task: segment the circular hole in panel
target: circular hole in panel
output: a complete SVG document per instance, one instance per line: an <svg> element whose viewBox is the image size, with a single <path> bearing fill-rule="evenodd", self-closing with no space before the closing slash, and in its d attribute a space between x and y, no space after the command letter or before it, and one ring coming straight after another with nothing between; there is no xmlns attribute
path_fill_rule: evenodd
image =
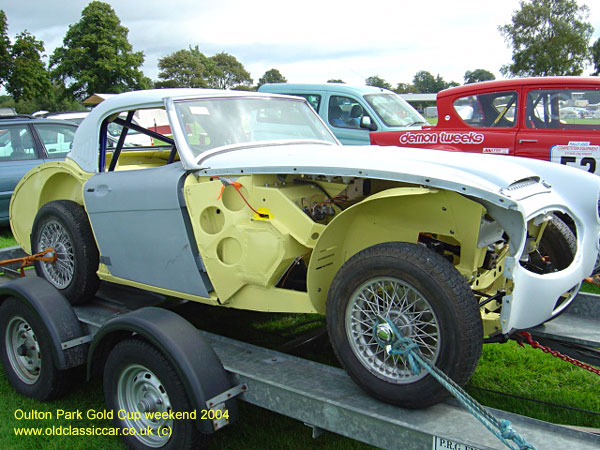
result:
<svg viewBox="0 0 600 450"><path fill-rule="evenodd" d="M208 207L201 212L200 219L200 224L203 231L209 234L215 234L222 230L225 222L224 214L221 214L221 210L215 207Z"/></svg>
<svg viewBox="0 0 600 450"><path fill-rule="evenodd" d="M316 233L312 233L311 238L313 240L315 240L319 238L319 233L315 232Z"/></svg>
<svg viewBox="0 0 600 450"><path fill-rule="evenodd" d="M232 265L236 263L241 259L242 253L242 248L240 244L236 239L229 237L223 239L218 243L217 248L217 257L223 264Z"/></svg>
<svg viewBox="0 0 600 450"><path fill-rule="evenodd" d="M223 204L228 210L233 211L238 211L242 209L245 204L241 196L232 185L226 186L223 192L222 197ZM246 192L241 192L245 195L246 195Z"/></svg>

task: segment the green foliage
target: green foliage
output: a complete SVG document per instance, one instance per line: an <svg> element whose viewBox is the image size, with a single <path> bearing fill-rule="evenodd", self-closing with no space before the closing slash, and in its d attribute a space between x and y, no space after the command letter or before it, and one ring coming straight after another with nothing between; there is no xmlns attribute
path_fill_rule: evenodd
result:
<svg viewBox="0 0 600 450"><path fill-rule="evenodd" d="M591 53L591 59L595 69L594 73L591 74L595 76L596 76L600 75L600 38L598 38L591 47L590 49Z"/></svg>
<svg viewBox="0 0 600 450"><path fill-rule="evenodd" d="M520 9L514 12L511 23L499 27L499 30L512 50L512 63L502 66L501 71L504 75L519 76L536 76L581 75L590 57L589 42L594 28L586 20L589 15L589 8L585 5L580 7L575 0L521 0Z"/></svg>
<svg viewBox="0 0 600 450"><path fill-rule="evenodd" d="M443 79L439 74L435 77L430 73L426 71L421 70L415 74L413 80L413 84L416 92L423 93L436 93L453 85L457 85L457 82L446 83Z"/></svg>
<svg viewBox="0 0 600 450"><path fill-rule="evenodd" d="M376 74L375 76L371 76L366 79L365 82L366 85L369 86L379 87L385 89L391 90L392 88L391 84L386 81L378 76Z"/></svg>
<svg viewBox="0 0 600 450"><path fill-rule="evenodd" d="M44 50L43 42L35 39L35 37L26 31L17 35L11 50L12 63L10 69L6 89L12 96L17 103L20 99L27 100L38 98L47 97L51 87L49 76L45 66L41 59L41 56Z"/></svg>
<svg viewBox="0 0 600 450"><path fill-rule="evenodd" d="M398 83L396 88L394 91L399 94L410 93L416 93L418 92L415 86L411 84L407 83Z"/></svg>
<svg viewBox="0 0 600 450"><path fill-rule="evenodd" d="M338 83L345 84L345 82L343 80L339 79L331 79L327 80L327 83Z"/></svg>
<svg viewBox="0 0 600 450"><path fill-rule="evenodd" d="M62 47L58 47L50 59L53 79L64 83L76 98L83 99L95 93L118 93L133 89L142 89L150 86L150 80L139 70L144 60L144 52L133 52L132 47L127 38L128 29L121 24L119 19L110 5L99 1L92 1L83 9L80 21L70 26L64 38Z"/></svg>
<svg viewBox="0 0 600 450"><path fill-rule="evenodd" d="M3 10L0 10L0 87L7 81L12 61L10 53L11 51L10 39L9 39L7 31L8 27L6 16Z"/></svg>
<svg viewBox="0 0 600 450"><path fill-rule="evenodd" d="M467 70L464 75L464 83L467 84L485 81L495 80L495 77L493 73L484 69L476 69L472 71Z"/></svg>
<svg viewBox="0 0 600 450"><path fill-rule="evenodd" d="M197 45L193 49L190 45L189 50L183 49L159 59L158 66L160 71L158 75L160 81L155 82L155 87L160 88L172 88L176 87L195 88L202 88L207 87L207 83L205 79L208 75L207 70L209 64L208 59L204 54L200 52Z"/></svg>
<svg viewBox="0 0 600 450"><path fill-rule="evenodd" d="M223 89L229 89L237 85L246 86L250 86L253 80L242 64L233 56L224 52L221 52L209 58L210 67L209 65L208 86L212 88Z"/></svg>
<svg viewBox="0 0 600 450"><path fill-rule="evenodd" d="M287 79L279 72L279 70L273 68L265 72L265 73L258 81L257 88L267 83L286 83Z"/></svg>

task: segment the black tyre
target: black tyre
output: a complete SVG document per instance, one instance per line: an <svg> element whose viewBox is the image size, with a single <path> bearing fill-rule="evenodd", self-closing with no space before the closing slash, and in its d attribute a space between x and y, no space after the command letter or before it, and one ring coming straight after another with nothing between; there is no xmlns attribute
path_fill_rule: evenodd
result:
<svg viewBox="0 0 600 450"><path fill-rule="evenodd" d="M547 273L559 271L568 267L574 259L577 249L577 243L576 236L566 223L557 216L553 216L548 223L540 241L537 252L531 256L532 262L542 268L542 273ZM579 285L572 290L558 298L554 308L552 319L556 318L565 311L574 299L579 287Z"/></svg>
<svg viewBox="0 0 600 450"><path fill-rule="evenodd" d="M35 219L32 232L32 252L36 253L51 247L56 250L57 259L55 263L35 261L36 273L48 281L54 286L73 304L83 303L92 298L98 289L99 281L97 274L99 259L99 255L86 212L82 206L70 201L60 200L47 203L40 209Z"/></svg>
<svg viewBox="0 0 600 450"><path fill-rule="evenodd" d="M559 271L568 267L571 263L576 253L577 247L576 237L567 224L554 215L547 225L539 244L539 253L547 258L550 265L548 271Z"/></svg>
<svg viewBox="0 0 600 450"><path fill-rule="evenodd" d="M183 420L165 419L153 420L146 417L145 413L182 412L192 412L192 407L186 391L179 377L169 362L156 348L144 341L136 339L128 339L117 344L108 356L104 370L104 390L106 403L109 409L113 411L115 425L124 429L135 430L135 435L123 435L123 440L129 448L140 450L154 449L175 450L197 449L207 436L198 432L194 420ZM147 433L148 428L153 433Z"/></svg>
<svg viewBox="0 0 600 450"><path fill-rule="evenodd" d="M339 360L357 384L377 399L407 408L421 408L435 404L450 395L426 370L416 375L411 371L407 360L398 356L390 356L374 337L379 315L391 320L399 332L418 344L420 353L460 385L464 385L474 372L480 357L483 340L483 330L478 305L466 281L450 263L441 256L421 245L406 243L384 243L367 248L349 259L337 273L329 289L327 304L327 322L331 343Z"/></svg>
<svg viewBox="0 0 600 450"><path fill-rule="evenodd" d="M14 389L22 395L42 401L52 400L64 394L71 385L72 370L62 371L57 369L53 356L51 346L51 340L45 325L32 308L24 302L9 296L0 307L0 335L2 339L2 344L0 350L0 358L7 377Z"/></svg>

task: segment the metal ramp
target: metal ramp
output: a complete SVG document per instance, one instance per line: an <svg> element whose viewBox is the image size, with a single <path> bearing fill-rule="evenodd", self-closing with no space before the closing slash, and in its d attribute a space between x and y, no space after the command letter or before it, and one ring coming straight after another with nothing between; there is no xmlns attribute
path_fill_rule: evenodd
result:
<svg viewBox="0 0 600 450"><path fill-rule="evenodd" d="M313 427L316 435L322 430L328 430L368 444L387 449L417 450L432 449L462 449L466 450L506 448L469 413L454 402L447 402L422 410L411 410L403 409L377 401L362 391L343 370L277 352L201 331L216 351L226 370L230 372L238 383L246 383L249 388L240 398L244 401L299 420ZM582 432L513 414L491 409L498 417L510 420L514 428L538 449L559 449L597 450L600 446L600 436Z"/></svg>

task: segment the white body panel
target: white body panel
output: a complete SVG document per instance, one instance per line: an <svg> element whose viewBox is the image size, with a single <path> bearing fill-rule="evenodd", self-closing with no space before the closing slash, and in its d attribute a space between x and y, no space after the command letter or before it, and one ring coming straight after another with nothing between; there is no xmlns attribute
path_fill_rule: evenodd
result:
<svg viewBox="0 0 600 450"><path fill-rule="evenodd" d="M374 146L346 147L305 142L268 142L217 148L206 152L196 158L188 147L172 107L174 98L195 97L262 96L258 93L189 89L165 89L133 92L112 97L98 105L80 125L69 157L87 172L97 172L99 132L102 121L113 114L131 109L150 108L166 105L175 139L184 167L208 175L230 175L255 173L306 174L388 179L453 190L482 203L509 235L511 244L510 256L505 265L505 274L515 285L511 296L505 296L502 311L503 332L537 325L549 319L557 299L564 292L575 286L592 271L596 260L600 230L597 207L600 190L600 178L572 168L535 160L501 156L447 152L432 150ZM572 264L561 272L543 275L536 275L524 269L518 262L526 243L527 221L557 210L568 213L576 223L578 250Z"/></svg>

